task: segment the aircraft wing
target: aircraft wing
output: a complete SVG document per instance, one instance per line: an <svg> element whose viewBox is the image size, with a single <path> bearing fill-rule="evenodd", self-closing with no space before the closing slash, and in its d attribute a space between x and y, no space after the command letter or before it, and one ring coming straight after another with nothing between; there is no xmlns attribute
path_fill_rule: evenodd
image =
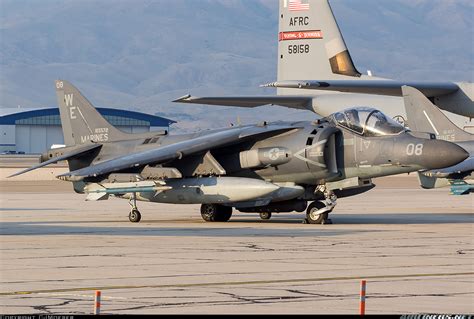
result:
<svg viewBox="0 0 474 319"><path fill-rule="evenodd" d="M253 138L258 139L259 137L273 135L300 128L293 126L272 124L270 125L249 126L237 127L213 132L195 137L188 140L166 145L158 148L118 157L108 160L77 170L57 176L60 179L71 181L79 181L89 177L93 177L119 171L152 164L153 165L164 163L187 156L207 151L215 148L232 145Z"/></svg>
<svg viewBox="0 0 474 319"><path fill-rule="evenodd" d="M290 88L295 89L306 89L334 91L356 93L375 94L379 95L402 96L401 86L411 86L422 92L425 96L430 97L438 96L453 93L459 90L459 86L457 84L450 82L426 82L383 80L287 80L285 81L279 81L262 85L262 87Z"/></svg>
<svg viewBox="0 0 474 319"><path fill-rule="evenodd" d="M73 151L66 153L65 154L51 159L21 171L9 176L8 177L8 178L20 175L33 170L61 161L73 158L98 148L102 146L102 144L88 144L83 147L76 149Z"/></svg>
<svg viewBox="0 0 474 319"><path fill-rule="evenodd" d="M173 102L198 104L217 105L228 106L247 107L251 108L270 104L283 106L291 108L302 109L308 109L307 106L310 106L313 97L309 96L264 96L220 97L194 97L190 95L186 95L173 101Z"/></svg>

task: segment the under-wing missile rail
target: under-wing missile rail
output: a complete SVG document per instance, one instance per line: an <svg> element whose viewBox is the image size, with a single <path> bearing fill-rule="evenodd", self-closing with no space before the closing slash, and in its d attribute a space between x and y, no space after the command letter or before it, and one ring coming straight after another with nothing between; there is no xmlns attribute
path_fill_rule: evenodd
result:
<svg viewBox="0 0 474 319"><path fill-rule="evenodd" d="M88 194L86 200L93 201L98 200L102 200L107 199L109 195L123 195L129 193L149 193L156 194L163 191L171 189L171 187L155 181L140 181L136 182L132 182L102 183L93 183L87 184L84 188L84 193Z"/></svg>

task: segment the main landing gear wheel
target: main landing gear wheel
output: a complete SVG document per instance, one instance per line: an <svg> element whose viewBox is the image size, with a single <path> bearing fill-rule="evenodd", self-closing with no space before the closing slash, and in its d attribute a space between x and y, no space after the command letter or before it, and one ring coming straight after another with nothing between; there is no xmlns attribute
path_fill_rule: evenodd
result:
<svg viewBox="0 0 474 319"><path fill-rule="evenodd" d="M130 222L137 223L141 220L141 216L140 212L136 209L132 209L130 213L129 214L129 218Z"/></svg>
<svg viewBox="0 0 474 319"><path fill-rule="evenodd" d="M202 204L201 207L201 215L204 220L208 222L226 222L231 218L232 214L232 207L225 206L216 204Z"/></svg>
<svg viewBox="0 0 474 319"><path fill-rule="evenodd" d="M138 210L136 203L136 193L132 193L132 195L129 201L130 207L131 205L131 210L129 214L129 218L130 222L134 223L138 223L141 219L141 215L139 211Z"/></svg>
<svg viewBox="0 0 474 319"><path fill-rule="evenodd" d="M269 212L262 212L259 214L261 219L264 220L269 220L272 216L273 215Z"/></svg>

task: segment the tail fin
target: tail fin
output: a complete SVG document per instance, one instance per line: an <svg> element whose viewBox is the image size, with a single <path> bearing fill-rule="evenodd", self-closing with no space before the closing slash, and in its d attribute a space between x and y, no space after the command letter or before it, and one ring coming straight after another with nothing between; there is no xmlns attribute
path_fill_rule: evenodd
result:
<svg viewBox="0 0 474 319"><path fill-rule="evenodd" d="M278 58L278 81L289 80L306 80L317 79L324 80L357 78L361 76L355 67L329 4L327 0L280 0L279 33Z"/></svg>
<svg viewBox="0 0 474 319"><path fill-rule="evenodd" d="M102 116L86 98L81 94L79 90L70 83L64 80L56 80L55 83L57 96L65 144L69 146L83 144L89 142L105 142L126 139L127 134L117 129L106 120Z"/></svg>
<svg viewBox="0 0 474 319"><path fill-rule="evenodd" d="M467 132L461 129L451 122L441 110L437 107L422 93L413 87L403 86L402 90L407 117L407 123L411 131L426 132L435 134L437 138L455 142L472 140L474 139L474 135Z"/></svg>

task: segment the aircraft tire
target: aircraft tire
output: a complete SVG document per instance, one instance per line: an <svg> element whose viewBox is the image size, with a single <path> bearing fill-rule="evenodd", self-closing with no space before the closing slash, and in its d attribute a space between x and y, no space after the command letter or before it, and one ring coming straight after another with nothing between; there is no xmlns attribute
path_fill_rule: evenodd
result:
<svg viewBox="0 0 474 319"><path fill-rule="evenodd" d="M272 213L270 212L262 212L259 214L261 219L263 220L267 220L271 219L272 215Z"/></svg>
<svg viewBox="0 0 474 319"><path fill-rule="evenodd" d="M231 218L232 214L232 207L224 206L216 204L202 204L201 207L201 215L203 219L204 220L208 222L226 222Z"/></svg>
<svg viewBox="0 0 474 319"><path fill-rule="evenodd" d="M141 215L139 211L136 209L132 209L130 213L129 214L129 218L130 222L134 223L138 223L141 219Z"/></svg>
<svg viewBox="0 0 474 319"><path fill-rule="evenodd" d="M309 224L326 224L328 220L328 212L317 214L315 212L325 207L325 204L319 201L315 201L309 205L306 212L306 222Z"/></svg>

